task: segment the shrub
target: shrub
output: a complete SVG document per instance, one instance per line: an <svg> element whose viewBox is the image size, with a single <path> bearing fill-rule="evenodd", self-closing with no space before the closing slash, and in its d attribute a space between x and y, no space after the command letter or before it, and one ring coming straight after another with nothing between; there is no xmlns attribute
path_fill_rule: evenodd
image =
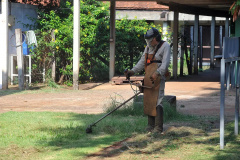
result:
<svg viewBox="0 0 240 160"><path fill-rule="evenodd" d="M73 7L70 0L65 3L61 3L60 9L53 10L45 9L39 10L39 19L37 20L38 34L38 42L39 46L34 53L35 54L34 58L35 64L39 64L38 68L44 68L44 64L47 71L49 70L53 60L56 59L57 68L56 73L57 74L56 78L59 83L67 83L71 85L73 72L72 73L73 43ZM81 37L80 46L80 66L79 81L83 83L91 81L108 80L109 62L109 36L110 32L109 15L109 3L105 3L94 0L81 0L80 21L80 33ZM145 46L144 35L151 26L158 28L161 32L161 26L156 26L152 24L148 24L145 20L127 20L127 17L116 21L116 48L115 71L116 75L122 74L125 68L132 68L137 62L143 52ZM50 33L54 28L56 39L55 41L51 41Z"/></svg>

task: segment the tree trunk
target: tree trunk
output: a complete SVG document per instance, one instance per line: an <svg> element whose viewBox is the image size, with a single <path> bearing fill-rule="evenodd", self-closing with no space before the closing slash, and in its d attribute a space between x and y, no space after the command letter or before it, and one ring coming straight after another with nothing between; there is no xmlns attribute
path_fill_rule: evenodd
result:
<svg viewBox="0 0 240 160"><path fill-rule="evenodd" d="M65 75L61 75L60 80L59 78L58 84L63 84L63 82Z"/></svg>

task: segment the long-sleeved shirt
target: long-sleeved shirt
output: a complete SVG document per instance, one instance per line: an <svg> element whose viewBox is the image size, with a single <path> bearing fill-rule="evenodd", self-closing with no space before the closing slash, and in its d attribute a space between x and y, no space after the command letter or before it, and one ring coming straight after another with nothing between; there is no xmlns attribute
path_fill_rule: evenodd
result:
<svg viewBox="0 0 240 160"><path fill-rule="evenodd" d="M162 48L159 48L155 55L155 59L158 60L162 61L162 63L158 63L158 67L157 72L162 76L160 77L165 79L165 76L164 76L169 66L170 60L170 52L171 54L170 45L166 42L164 42L161 47ZM142 55L140 60L139 61L132 69L134 72L135 73L139 73L144 68L145 64L145 53L149 52L146 46L144 52ZM154 54L154 51L157 46L155 46L155 48L147 54Z"/></svg>

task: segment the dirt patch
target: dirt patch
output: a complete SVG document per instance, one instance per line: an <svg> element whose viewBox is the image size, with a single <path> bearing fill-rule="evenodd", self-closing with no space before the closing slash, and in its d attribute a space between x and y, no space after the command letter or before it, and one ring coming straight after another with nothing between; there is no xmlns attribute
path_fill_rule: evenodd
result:
<svg viewBox="0 0 240 160"><path fill-rule="evenodd" d="M11 111L42 111L65 112L72 112L86 114L93 114L102 113L107 105L113 100L114 100L120 103L124 101L135 94L129 84L117 85L109 83L89 83L87 84L81 84L78 91L72 90L72 87L63 87L60 89L50 89L47 91L41 91L44 86L34 87L34 90L26 91L23 92L16 90L17 86L12 86L9 94L0 94L0 113ZM219 116L220 108L220 97L219 68L214 70L209 70L204 72L200 72L199 75L194 75L186 77L181 77L176 81L171 80L166 82L165 95L172 95L176 96L177 102L177 110L182 113L186 114L197 115ZM230 91L226 91L225 105L225 114L229 117L234 117L235 103L235 90L231 89Z"/></svg>
<svg viewBox="0 0 240 160"><path fill-rule="evenodd" d="M6 95L2 96L0 94L0 113L11 111L43 111L66 112L72 112L86 114L93 114L102 113L105 107L114 99L120 103L126 100L134 94L129 84L119 85L113 85L109 83L94 83L90 84L80 85L81 90L73 91L72 88L66 88L58 89L57 91L53 89L46 92L35 90L20 92L15 93L10 93ZM177 110L185 114L204 115L211 115L218 116L220 108L220 85L218 81L214 82L199 82L191 81L193 82L183 81L170 81L166 83L165 95L172 95L176 96L177 100ZM225 111L227 116L234 116L235 94L235 90L226 91L226 96L225 100L226 106Z"/></svg>

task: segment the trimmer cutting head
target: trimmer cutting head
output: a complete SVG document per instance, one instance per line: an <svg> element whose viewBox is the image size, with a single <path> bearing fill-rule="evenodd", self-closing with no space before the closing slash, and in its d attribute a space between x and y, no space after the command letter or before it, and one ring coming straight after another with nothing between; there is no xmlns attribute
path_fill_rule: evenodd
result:
<svg viewBox="0 0 240 160"><path fill-rule="evenodd" d="M92 126L91 125L86 128L86 132L87 134L92 133Z"/></svg>

